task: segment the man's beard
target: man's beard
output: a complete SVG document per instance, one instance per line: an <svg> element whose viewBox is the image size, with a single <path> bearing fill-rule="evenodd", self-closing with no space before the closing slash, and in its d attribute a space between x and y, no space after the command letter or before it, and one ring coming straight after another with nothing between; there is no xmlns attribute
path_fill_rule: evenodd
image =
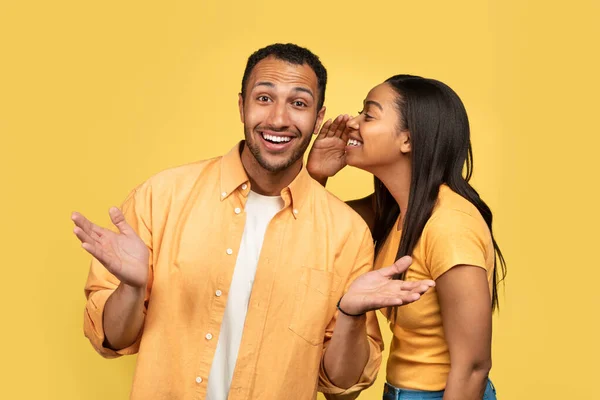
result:
<svg viewBox="0 0 600 400"><path fill-rule="evenodd" d="M298 160L302 158L310 143L310 134L305 138L296 136L293 140L302 140L300 146L293 150L291 156L280 164L276 165L268 163L262 156L259 144L254 140L261 140L260 138L256 139L252 134L252 131L246 126L244 126L246 144L248 147L251 153L257 161L260 166L271 173L278 173L284 171L292 165ZM256 136L260 136L260 134L256 132Z"/></svg>

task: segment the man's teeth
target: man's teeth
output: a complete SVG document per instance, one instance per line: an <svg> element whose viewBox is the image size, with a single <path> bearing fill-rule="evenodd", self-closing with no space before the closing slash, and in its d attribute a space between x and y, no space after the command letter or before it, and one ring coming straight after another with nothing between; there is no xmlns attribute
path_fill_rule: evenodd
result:
<svg viewBox="0 0 600 400"><path fill-rule="evenodd" d="M265 139L273 142L282 143L291 141L292 138L288 137L280 136L275 136L266 134L262 134Z"/></svg>
<svg viewBox="0 0 600 400"><path fill-rule="evenodd" d="M360 146L361 144L362 143L354 139L349 139L347 143L348 146Z"/></svg>

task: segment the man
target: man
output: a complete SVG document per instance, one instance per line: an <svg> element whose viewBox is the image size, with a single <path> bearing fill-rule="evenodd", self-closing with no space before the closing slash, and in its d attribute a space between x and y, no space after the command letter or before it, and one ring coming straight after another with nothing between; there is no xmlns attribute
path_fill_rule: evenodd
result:
<svg viewBox="0 0 600 400"><path fill-rule="evenodd" d="M85 334L99 353L108 358L139 352L131 399L313 399L318 389L328 394L354 397L373 382L380 364L382 343L375 316L367 310L414 301L429 287L424 283L406 283L390 280L407 262L362 276L351 288L351 282L372 269L373 248L370 232L360 217L310 177L303 166L302 157L325 115L324 101L327 75L324 67L312 52L291 44L275 44L255 52L248 60L239 97L239 109L246 139L222 157L164 171L137 187L124 202L122 209L112 208L109 213L118 233L96 226L79 213L73 213L74 231L85 249L94 256L86 288ZM341 313L336 312L336 306L344 294L340 307Z"/></svg>

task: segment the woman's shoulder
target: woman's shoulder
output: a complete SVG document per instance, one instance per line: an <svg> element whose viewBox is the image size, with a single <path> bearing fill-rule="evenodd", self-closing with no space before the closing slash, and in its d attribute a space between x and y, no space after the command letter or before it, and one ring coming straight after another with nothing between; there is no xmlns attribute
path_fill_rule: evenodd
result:
<svg viewBox="0 0 600 400"><path fill-rule="evenodd" d="M437 201L432 212L432 216L437 215L443 216L444 215L461 213L477 218L482 218L478 209L468 200L453 190L445 184L440 186L440 188Z"/></svg>
<svg viewBox="0 0 600 400"><path fill-rule="evenodd" d="M485 232L488 230L486 222L476 206L446 185L442 185L439 192L438 199L435 205L430 218L426 225L426 230L449 229L457 229L457 225L466 226L479 231Z"/></svg>

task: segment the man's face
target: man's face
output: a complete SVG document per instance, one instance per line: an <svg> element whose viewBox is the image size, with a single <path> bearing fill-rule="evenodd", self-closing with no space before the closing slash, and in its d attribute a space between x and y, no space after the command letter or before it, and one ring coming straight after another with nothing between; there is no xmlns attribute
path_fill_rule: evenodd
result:
<svg viewBox="0 0 600 400"><path fill-rule="evenodd" d="M245 98L239 97L240 118L244 124L246 145L261 167L271 172L280 172L300 161L311 140L311 136L321 124L325 109L317 110L318 96L319 96L316 74L308 64L296 65L271 57L260 60L254 68L247 82Z"/></svg>

